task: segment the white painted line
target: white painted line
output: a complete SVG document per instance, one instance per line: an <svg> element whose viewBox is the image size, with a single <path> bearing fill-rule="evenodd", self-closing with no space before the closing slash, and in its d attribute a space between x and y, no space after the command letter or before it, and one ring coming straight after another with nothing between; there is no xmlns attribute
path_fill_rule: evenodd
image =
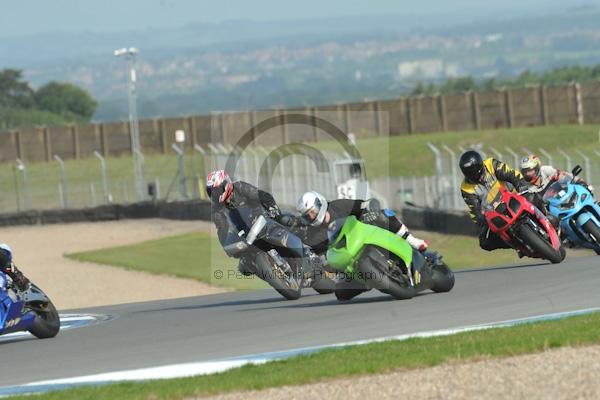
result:
<svg viewBox="0 0 600 400"><path fill-rule="evenodd" d="M392 340L404 340L412 338L423 338L445 336L466 332L483 330L492 328L507 327L536 322L561 319L600 311L600 307L566 312L553 313L530 317L484 324L439 330L414 333L319 346L308 347L284 351L265 353L212 361L187 363L104 373L77 377L34 382L19 386L0 388L0 397L17 394L37 393L68 388L73 386L88 385L98 385L126 381L136 381L179 378L211 374L222 372L250 364L262 364L295 356L317 352L325 349L381 342Z"/></svg>
<svg viewBox="0 0 600 400"><path fill-rule="evenodd" d="M114 317L106 315L88 314L60 314L61 327L60 330L63 331L82 327L113 319ZM34 336L28 332L22 331L20 332L16 332L0 336L0 343L12 341L25 338L33 338Z"/></svg>

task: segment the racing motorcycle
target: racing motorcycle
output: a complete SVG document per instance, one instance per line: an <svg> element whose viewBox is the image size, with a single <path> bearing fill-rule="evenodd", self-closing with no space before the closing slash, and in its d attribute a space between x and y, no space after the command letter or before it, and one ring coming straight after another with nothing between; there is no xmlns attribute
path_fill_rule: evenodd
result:
<svg viewBox="0 0 600 400"><path fill-rule="evenodd" d="M543 197L544 200L548 205L549 212L560 220L560 226L570 243L583 247L592 249L598 254L600 254L600 207L595 203L593 195L586 187L573 182L573 178L564 176L546 188ZM574 178L582 171L581 167L578 164L572 171Z"/></svg>
<svg viewBox="0 0 600 400"><path fill-rule="evenodd" d="M333 221L328 228L329 246L326 255L328 265L333 268L346 278L358 281L369 289L376 289L397 299L409 299L413 297L419 292L430 289L435 292L449 292L453 287L456 280L452 271L442 260L440 256L432 252L427 255L422 254L411 247L405 239L387 230L374 225L364 223L352 216Z"/></svg>
<svg viewBox="0 0 600 400"><path fill-rule="evenodd" d="M32 283L29 284L27 289L22 291L15 287L10 277L5 273L0 271L0 335L20 331L28 331L39 339L51 338L57 335L60 329L60 322L59 315L55 307L51 301L38 286Z"/></svg>
<svg viewBox="0 0 600 400"><path fill-rule="evenodd" d="M501 186L497 191L489 193L482 205L483 215L491 231L500 237L513 248L528 257L545 259L555 263L559 263L564 260L566 253L560 242L559 236L547 217L537 208L532 205L522 194L512 192Z"/></svg>
<svg viewBox="0 0 600 400"><path fill-rule="evenodd" d="M239 233L239 240L224 246L225 253L233 257L240 258L240 261L252 266L254 274L266 282L285 298L289 300L299 299L303 288L311 287L320 294L334 293L335 284L324 271L317 270L305 271L304 265L312 265L311 260L303 260L294 250L291 246L290 239L283 227L256 209L245 207L240 207L230 214L230 220L236 227ZM304 245L300 242L296 244L296 250Z"/></svg>

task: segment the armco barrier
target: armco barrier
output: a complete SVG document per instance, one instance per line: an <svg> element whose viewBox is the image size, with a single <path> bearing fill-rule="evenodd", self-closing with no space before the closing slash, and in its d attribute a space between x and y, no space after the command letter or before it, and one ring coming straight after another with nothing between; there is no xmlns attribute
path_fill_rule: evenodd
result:
<svg viewBox="0 0 600 400"><path fill-rule="evenodd" d="M187 201L183 202L158 203L144 202L122 205L112 205L81 209L35 210L17 213L0 214L0 226L33 225L78 222L91 222L130 219L158 218L182 220L210 220L210 203L205 201Z"/></svg>
<svg viewBox="0 0 600 400"><path fill-rule="evenodd" d="M441 210L409 206L405 206L402 210L402 221L412 230L423 230L451 234L470 235L477 236L477 228L465 212Z"/></svg>
<svg viewBox="0 0 600 400"><path fill-rule="evenodd" d="M189 201L163 203L144 202L122 205L112 205L81 209L30 211L16 213L0 214L0 227L5 226L49 224L79 222L89 222L131 219L158 218L180 220L201 220L208 221L212 218L210 212L211 204L206 201L193 200ZM464 212L447 211L409 206L405 206L401 212L403 222L413 230L424 230L450 234L477 235L476 227Z"/></svg>

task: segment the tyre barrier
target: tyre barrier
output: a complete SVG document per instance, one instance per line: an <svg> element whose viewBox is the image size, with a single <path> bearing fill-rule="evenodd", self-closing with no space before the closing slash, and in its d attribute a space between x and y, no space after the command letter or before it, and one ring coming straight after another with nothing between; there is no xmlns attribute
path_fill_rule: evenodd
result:
<svg viewBox="0 0 600 400"><path fill-rule="evenodd" d="M43 210L33 210L17 213L10 213L0 214L0 226L34 225L79 222L91 222L130 219L158 218L178 220L200 220L209 221L211 217L211 206L210 202L198 200L166 202L142 202L127 204L104 205L92 208ZM477 229L465 212L440 210L406 205L401 212L403 222L412 230L421 230L452 234L468 235L477 236Z"/></svg>
<svg viewBox="0 0 600 400"><path fill-rule="evenodd" d="M91 208L73 209L31 210L23 212L0 214L0 226L35 225L81 222L91 222L127 219L161 218L179 220L210 220L210 211L211 205L208 201L192 200L177 202L142 202L120 205L105 205Z"/></svg>
<svg viewBox="0 0 600 400"><path fill-rule="evenodd" d="M450 234L477 236L477 227L468 216L466 212L444 210L440 210L431 208L424 208L406 205L401 212L403 222L412 230L422 230Z"/></svg>

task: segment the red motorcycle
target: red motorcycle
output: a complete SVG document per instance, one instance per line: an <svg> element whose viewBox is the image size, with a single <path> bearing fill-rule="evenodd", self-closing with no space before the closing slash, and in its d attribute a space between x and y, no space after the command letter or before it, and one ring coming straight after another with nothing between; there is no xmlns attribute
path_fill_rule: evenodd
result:
<svg viewBox="0 0 600 400"><path fill-rule="evenodd" d="M564 260L566 254L556 231L545 215L521 195L510 191L501 186L492 200L483 205L483 214L491 231L500 237L513 248L520 251L524 255L529 257L546 259L554 263L559 263Z"/></svg>

